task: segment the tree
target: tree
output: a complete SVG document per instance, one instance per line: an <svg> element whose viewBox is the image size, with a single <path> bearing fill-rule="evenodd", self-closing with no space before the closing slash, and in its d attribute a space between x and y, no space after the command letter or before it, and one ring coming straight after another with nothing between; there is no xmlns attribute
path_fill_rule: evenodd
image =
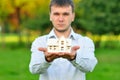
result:
<svg viewBox="0 0 120 80"><path fill-rule="evenodd" d="M34 10L35 13L30 17L26 15L26 17L22 20L24 21L23 24L26 28L34 30L40 30L40 31L43 35L45 32L44 31L49 28L51 24L50 25L49 16L49 9L48 5L49 1L48 1L42 0L44 1L35 2L36 8Z"/></svg>
<svg viewBox="0 0 120 80"><path fill-rule="evenodd" d="M21 38L21 30L24 28L30 29L34 29L34 30L38 29L43 32L49 25L50 22L48 21L49 17L47 16L50 14L46 14L48 10L47 10L44 8L49 6L48 5L49 0L45 1L47 0L41 0L43 1L37 0L0 0L0 3L3 3L1 4L0 5L0 21L2 21L1 24L8 23L10 26L10 30L11 28L13 32L17 32L19 36L19 41L20 45L22 41ZM2 29L2 30L6 29L6 27L5 25Z"/></svg>
<svg viewBox="0 0 120 80"><path fill-rule="evenodd" d="M119 13L120 8L120 4L119 0L83 0L79 2L78 5L79 5L77 9L77 17L76 22L78 25L76 26L80 25L80 27L79 28L84 30L89 31L93 33L98 34L111 33L111 32L115 34L119 34L120 32L120 11Z"/></svg>
<svg viewBox="0 0 120 80"><path fill-rule="evenodd" d="M4 6L9 4L5 3L7 1L5 0L0 0L0 3L4 3L4 4L0 4L0 21L1 35L2 47L5 47L5 41L4 36L5 30L5 26L7 19L6 19L9 13L9 11L7 10L3 10L7 7L4 7Z"/></svg>

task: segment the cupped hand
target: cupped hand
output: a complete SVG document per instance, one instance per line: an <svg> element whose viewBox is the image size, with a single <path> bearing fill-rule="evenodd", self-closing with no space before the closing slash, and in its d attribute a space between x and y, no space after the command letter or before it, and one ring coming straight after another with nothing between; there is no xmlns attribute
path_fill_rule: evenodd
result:
<svg viewBox="0 0 120 80"><path fill-rule="evenodd" d="M49 52L48 53L47 48L41 48L43 47L38 48L38 50L43 52L45 56L45 59L49 62L51 62L55 59L61 57L65 58L69 60L74 60L76 56L76 51L81 47L77 46L73 46L71 49L71 53L63 52Z"/></svg>

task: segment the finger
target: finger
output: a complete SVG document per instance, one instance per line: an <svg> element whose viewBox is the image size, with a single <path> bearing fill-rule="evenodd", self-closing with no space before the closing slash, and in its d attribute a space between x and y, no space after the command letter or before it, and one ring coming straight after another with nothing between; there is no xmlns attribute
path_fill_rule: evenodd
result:
<svg viewBox="0 0 120 80"><path fill-rule="evenodd" d="M56 53L51 53L46 55L46 59L49 61L53 61L54 59L59 58L58 54L57 56Z"/></svg>
<svg viewBox="0 0 120 80"><path fill-rule="evenodd" d="M41 47L37 49L40 51L46 52L47 50L48 49L44 48Z"/></svg>
<svg viewBox="0 0 120 80"><path fill-rule="evenodd" d="M59 57L56 56L54 55L50 57L46 57L47 61L50 62Z"/></svg>
<svg viewBox="0 0 120 80"><path fill-rule="evenodd" d="M64 55L60 56L67 59L71 58L70 57L70 54L68 53L64 53Z"/></svg>
<svg viewBox="0 0 120 80"><path fill-rule="evenodd" d="M59 51L58 56L62 57L65 53L64 52L60 52Z"/></svg>
<svg viewBox="0 0 120 80"><path fill-rule="evenodd" d="M74 51L78 50L80 47L81 46L73 46L72 49Z"/></svg>
<svg viewBox="0 0 120 80"><path fill-rule="evenodd" d="M48 57L52 57L53 55L53 57L58 55L55 53L50 53L46 52L45 55Z"/></svg>

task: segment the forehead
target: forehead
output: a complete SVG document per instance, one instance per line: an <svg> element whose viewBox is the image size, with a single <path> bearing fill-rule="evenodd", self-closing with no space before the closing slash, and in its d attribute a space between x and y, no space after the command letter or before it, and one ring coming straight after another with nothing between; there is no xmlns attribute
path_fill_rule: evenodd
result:
<svg viewBox="0 0 120 80"><path fill-rule="evenodd" d="M53 5L55 6L51 6L51 12L72 12L72 7L70 6L59 6Z"/></svg>

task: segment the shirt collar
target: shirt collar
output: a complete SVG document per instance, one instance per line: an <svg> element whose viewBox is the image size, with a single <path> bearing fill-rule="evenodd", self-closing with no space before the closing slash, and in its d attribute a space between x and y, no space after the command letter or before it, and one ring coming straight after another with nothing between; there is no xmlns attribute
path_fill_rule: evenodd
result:
<svg viewBox="0 0 120 80"><path fill-rule="evenodd" d="M74 40L77 39L77 35L76 34L71 27L71 32L69 36L69 38ZM47 39L48 37L48 39L51 38L57 38L57 37L54 31L54 28L53 28L48 35Z"/></svg>
<svg viewBox="0 0 120 80"><path fill-rule="evenodd" d="M69 36L69 38L75 40L77 38L76 34L71 27L71 32Z"/></svg>
<svg viewBox="0 0 120 80"><path fill-rule="evenodd" d="M48 35L48 39L51 38L57 38L57 37L54 31L54 28L53 28Z"/></svg>

